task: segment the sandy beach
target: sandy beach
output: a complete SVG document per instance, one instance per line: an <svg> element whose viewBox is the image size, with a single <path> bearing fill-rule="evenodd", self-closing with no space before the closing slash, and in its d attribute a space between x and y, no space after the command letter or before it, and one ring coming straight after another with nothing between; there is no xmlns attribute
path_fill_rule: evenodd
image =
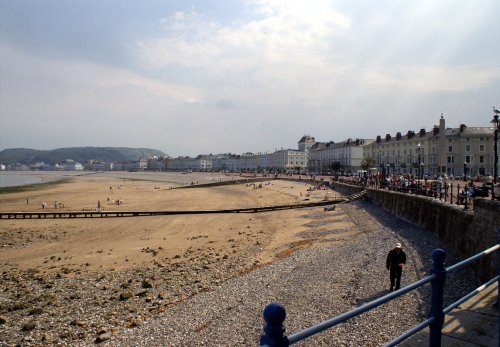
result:
<svg viewBox="0 0 500 347"><path fill-rule="evenodd" d="M203 253L205 248L210 247L226 254L237 248L259 243L262 250L256 257L265 262L272 260L272 255L286 249L287 245L297 240L294 236L304 223L301 211L284 211L279 213L228 215L161 216L156 217L62 220L6 220L1 222L0 231L1 245L0 262L5 268L36 269L41 272L56 271L62 267L76 271L89 271L128 268L157 261L171 261L191 248ZM99 203L104 211L136 211L222 209L280 205L322 200L327 194L333 198L335 193L330 191L308 192L309 184L275 180L264 181L261 189L255 189L243 182L228 186L203 188L173 189L189 182L206 182L222 180L218 174L170 174L166 177L160 174L150 174L151 182L146 174L122 173L72 177L70 182L33 192L6 194L0 197L0 211L54 211L56 202L60 211L95 211ZM142 249L154 250L155 258ZM238 183L238 177L229 179ZM46 207L42 209L42 202L46 202ZM51 262L54 257L61 260ZM251 263L257 259L247 259Z"/></svg>
<svg viewBox="0 0 500 347"><path fill-rule="evenodd" d="M312 245L314 239L303 236L309 221L301 209L251 214L219 214L90 219L0 220L0 262L3 274L0 302L0 314L5 322L0 328L8 338L7 345L22 341L67 343L95 335L104 326L114 330L136 324L171 305L223 281L289 255L295 251ZM309 192L309 183L270 179L262 183L262 188L255 188L237 177L227 177L220 174L105 173L81 176L73 176L63 183L44 187L39 190L4 194L0 195L0 211L50 211L56 208L69 211L95 210L99 204L103 210L130 211L222 209L290 204L317 201L338 196L335 192L323 190ZM130 322L130 307L121 303L124 295L137 295L138 291L150 299L161 297L162 301L153 310L145 307L133 309L139 318ZM37 321L38 326L27 333L21 330L36 316L29 313L36 307L49 316L63 315L53 319L51 328L42 328L46 323L42 318ZM192 183L209 183L224 180L235 181L232 185L181 189L171 189ZM334 223L339 230L349 229L353 222L342 218ZM84 317L92 317L92 324L86 319L81 322L82 312ZM66 296L79 298L69 302ZM75 290L91 286L92 290ZM102 296L109 299L104 301L98 300ZM42 210L42 202L47 204Z"/></svg>

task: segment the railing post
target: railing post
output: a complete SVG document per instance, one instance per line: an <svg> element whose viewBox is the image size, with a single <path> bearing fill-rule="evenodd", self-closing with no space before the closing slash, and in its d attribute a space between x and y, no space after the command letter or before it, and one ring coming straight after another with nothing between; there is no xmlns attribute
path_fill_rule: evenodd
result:
<svg viewBox="0 0 500 347"><path fill-rule="evenodd" d="M449 192L450 190L450 204L453 204L453 183L450 183Z"/></svg>
<svg viewBox="0 0 500 347"><path fill-rule="evenodd" d="M460 183L457 183L457 198L456 202L457 206L459 204L460 194Z"/></svg>
<svg viewBox="0 0 500 347"><path fill-rule="evenodd" d="M433 264L433 268L432 272L436 277L431 283L432 287L431 308L430 307L429 318L434 316L434 320L430 325L430 334L429 347L441 347L441 332L444 321L443 304L443 297L444 285L446 277L446 270L444 266L444 261L446 257L446 253L441 249L436 249L432 252Z"/></svg>
<svg viewBox="0 0 500 347"><path fill-rule="evenodd" d="M287 337L284 335L285 327L283 323L286 317L286 312L285 308L281 305L277 303L272 303L267 305L263 312L263 317L265 322L264 327L264 334L260 340L260 346L277 347L285 347L289 345Z"/></svg>

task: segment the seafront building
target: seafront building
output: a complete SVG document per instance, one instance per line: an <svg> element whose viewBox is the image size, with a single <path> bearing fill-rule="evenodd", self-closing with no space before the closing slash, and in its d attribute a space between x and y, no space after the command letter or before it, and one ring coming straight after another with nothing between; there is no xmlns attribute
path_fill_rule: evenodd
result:
<svg viewBox="0 0 500 347"><path fill-rule="evenodd" d="M73 171L83 171L84 168L82 164L73 160L69 159L68 159L62 163L58 164L55 164L54 167L56 170Z"/></svg>
<svg viewBox="0 0 500 347"><path fill-rule="evenodd" d="M374 139L349 139L339 142L317 142L313 136L305 135L298 141L298 149L282 149L264 153L246 153L239 155L230 154L208 155L200 155L195 158L183 157L166 159L164 167L166 170L189 171L200 171L219 170L235 172L242 171L251 171L255 172L268 171L295 172L317 174L349 173L355 174L362 170L377 171L386 174L409 174L421 176L427 175L433 176L445 173L450 176L464 176L490 175L493 173L494 159L493 127L470 127L463 124L456 128L447 128L443 114L439 120L439 124L434 126L430 132L422 128L417 132L410 130L404 134L397 132L394 136L387 134L383 137L379 135Z"/></svg>
<svg viewBox="0 0 500 347"><path fill-rule="evenodd" d="M350 138L344 141L336 143L332 141L326 143L320 142L315 143L309 152L308 171L313 173L322 174L330 174L334 172L343 172L354 173L362 169L362 165L364 157L364 147L374 141L373 139L358 139L354 140Z"/></svg>
<svg viewBox="0 0 500 347"><path fill-rule="evenodd" d="M387 133L384 138L377 136L375 141L364 146L363 154L365 161L373 164L378 170L387 174L397 173L419 175L436 175L444 173L450 176L472 176L493 174L494 154L493 127L469 127L464 124L457 128L446 128L445 119L442 115L438 124L434 126L432 131L421 130L417 133L409 130L404 136L399 131L394 137Z"/></svg>
<svg viewBox="0 0 500 347"><path fill-rule="evenodd" d="M281 149L273 152L255 153L248 152L241 155L228 154L210 155L200 155L195 158L183 157L165 159L165 168L168 170L183 171L202 171L219 170L232 172L247 171L257 172L268 171L297 172L304 172L307 170L308 156L308 152L315 142L315 138L305 134L298 142L298 149Z"/></svg>

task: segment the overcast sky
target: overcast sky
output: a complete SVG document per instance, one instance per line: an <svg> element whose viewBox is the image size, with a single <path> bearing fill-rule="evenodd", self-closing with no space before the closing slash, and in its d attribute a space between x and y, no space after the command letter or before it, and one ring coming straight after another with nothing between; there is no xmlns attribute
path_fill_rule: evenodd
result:
<svg viewBox="0 0 500 347"><path fill-rule="evenodd" d="M433 127L443 112L449 128L464 123L470 126L488 126L493 115L491 107L500 105L500 0L389 0L385 1L201 0L197 1L163 0L128 1L124 0L0 0L0 149L19 147L46 149L79 146L119 146L156 148L172 156L230 152L235 153L273 151L280 148L296 148L299 139L307 133L320 141L340 141L350 138L368 138Z"/></svg>

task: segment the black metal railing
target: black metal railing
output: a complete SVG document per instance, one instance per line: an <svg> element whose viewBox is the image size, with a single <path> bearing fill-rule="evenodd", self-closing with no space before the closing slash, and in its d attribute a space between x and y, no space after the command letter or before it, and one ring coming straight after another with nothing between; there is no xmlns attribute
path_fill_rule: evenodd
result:
<svg viewBox="0 0 500 347"><path fill-rule="evenodd" d="M286 316L286 309L276 302L266 306L263 312L264 322L264 333L260 341L260 346L279 347L290 345L344 322L363 313L371 310L396 298L425 285L431 283L432 288L431 301L428 318L416 326L389 342L386 346L394 346L428 326L430 329L429 346L436 347L441 345L441 332L444 321L445 315L473 296L490 286L500 278L500 264L496 276L449 306L443 308L444 283L448 274L496 251L500 262L500 240L496 245L488 249L447 268L443 267L446 254L442 249L435 249L432 253L433 263L432 274L412 284L379 298L364 304L359 307L288 336L284 336L285 328L283 324ZM500 226L496 230L500 235ZM500 338L500 323L498 334Z"/></svg>

